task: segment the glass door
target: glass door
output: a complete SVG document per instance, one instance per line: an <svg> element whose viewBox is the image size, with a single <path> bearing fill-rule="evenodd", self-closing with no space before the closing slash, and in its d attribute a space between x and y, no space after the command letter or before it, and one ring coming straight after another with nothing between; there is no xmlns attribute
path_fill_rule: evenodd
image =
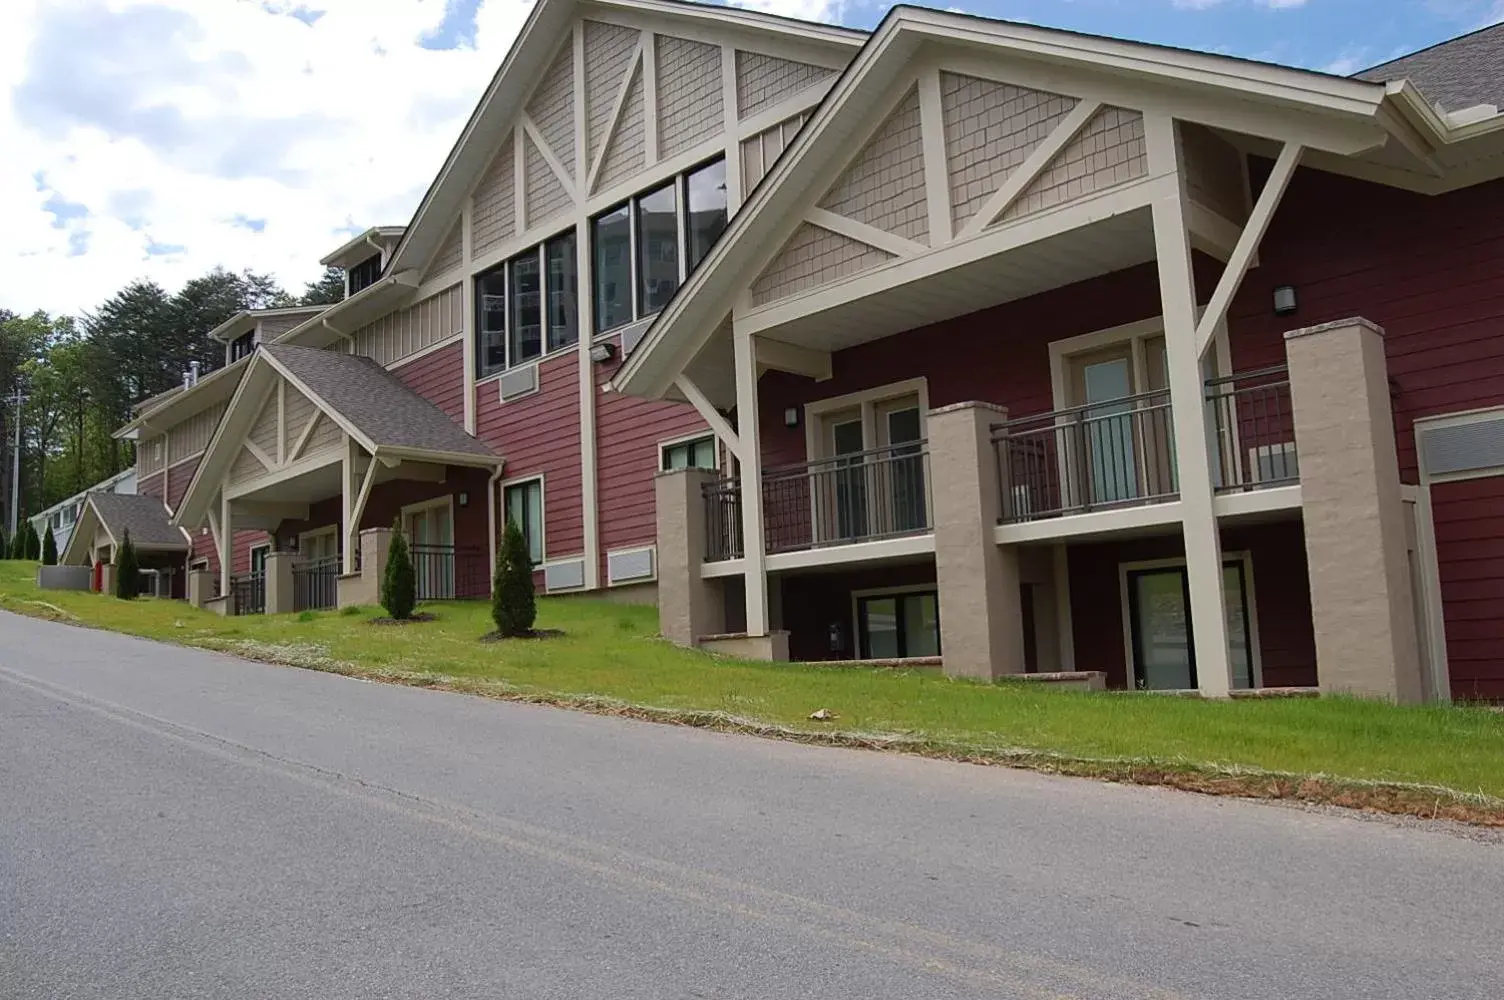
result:
<svg viewBox="0 0 1504 1000"><path fill-rule="evenodd" d="M940 656L940 642L937 595L932 592L867 596L858 598L858 613L859 657L871 659L895 659Z"/></svg>
<svg viewBox="0 0 1504 1000"><path fill-rule="evenodd" d="M446 503L423 508L406 515L405 526L413 560L419 600L447 599L454 597L454 555L450 506Z"/></svg>
<svg viewBox="0 0 1504 1000"><path fill-rule="evenodd" d="M1073 446L1084 450L1086 459L1081 481L1077 485L1079 505L1087 508L1130 500L1139 495L1132 404L1125 400L1135 394L1131 344L1074 359L1076 400L1084 409L1079 416L1080 436Z"/></svg>
<svg viewBox="0 0 1504 1000"><path fill-rule="evenodd" d="M881 451L877 457L878 485L882 508L879 512L883 534L896 534L921 530L928 524L922 448L923 439L919 407L915 402L906 400L878 406L878 447Z"/></svg>
<svg viewBox="0 0 1504 1000"><path fill-rule="evenodd" d="M1128 571L1127 581L1132 657L1132 685L1142 690L1189 690L1197 687L1197 680L1188 575L1184 566ZM1253 687L1251 628L1244 563L1240 560L1224 563L1223 576L1224 599L1234 688L1243 689Z"/></svg>
<svg viewBox="0 0 1504 1000"><path fill-rule="evenodd" d="M858 418L831 424L831 449L834 484L834 540L848 541L866 537L868 528L867 492L864 474L864 438L862 420Z"/></svg>

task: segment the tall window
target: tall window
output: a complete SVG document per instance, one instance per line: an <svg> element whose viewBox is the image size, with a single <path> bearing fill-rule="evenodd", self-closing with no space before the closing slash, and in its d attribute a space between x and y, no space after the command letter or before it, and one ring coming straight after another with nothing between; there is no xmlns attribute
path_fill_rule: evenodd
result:
<svg viewBox="0 0 1504 1000"><path fill-rule="evenodd" d="M508 486L503 489L503 504L507 521L517 524L527 542L531 562L535 567L543 562L543 535L542 482L540 478Z"/></svg>
<svg viewBox="0 0 1504 1000"><path fill-rule="evenodd" d="M253 331L242 335L230 343L230 359L231 363L235 362L248 355L255 349L255 333Z"/></svg>
<svg viewBox="0 0 1504 1000"><path fill-rule="evenodd" d="M349 295L353 295L375 283L381 277L381 255L378 253L368 258L349 270L348 277Z"/></svg>
<svg viewBox="0 0 1504 1000"><path fill-rule="evenodd" d="M595 331L599 333L656 314L668 303L688 272L694 268L726 227L727 211L724 158L719 158L604 213L592 220L593 298L595 309Z"/></svg>
<svg viewBox="0 0 1504 1000"><path fill-rule="evenodd" d="M476 363L478 376L483 378L573 344L578 340L578 288L575 233L570 231L532 248L476 277L477 340Z"/></svg>

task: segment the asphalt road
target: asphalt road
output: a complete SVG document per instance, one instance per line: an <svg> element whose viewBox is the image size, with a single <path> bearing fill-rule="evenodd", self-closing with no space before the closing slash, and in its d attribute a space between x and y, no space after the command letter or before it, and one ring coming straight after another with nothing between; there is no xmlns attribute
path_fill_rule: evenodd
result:
<svg viewBox="0 0 1504 1000"><path fill-rule="evenodd" d="M1504 845L1386 822L894 756L811 748L371 683L248 662L0 614L0 998L502 998L901 998L1046 997L1497 998L1504 994Z"/></svg>

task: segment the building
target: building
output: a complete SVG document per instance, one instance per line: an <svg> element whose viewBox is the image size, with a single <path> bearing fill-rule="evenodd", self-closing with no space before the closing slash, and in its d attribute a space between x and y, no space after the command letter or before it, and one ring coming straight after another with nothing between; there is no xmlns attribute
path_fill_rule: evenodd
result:
<svg viewBox="0 0 1504 1000"><path fill-rule="evenodd" d="M540 0L409 225L368 230L324 258L347 271L348 298L320 312L244 314L219 329L230 364L142 412L124 432L142 436L141 480L163 496L235 610L368 600L393 523L413 539L428 597L480 593L504 517L525 529L543 591L657 601L670 639L777 659L938 659L956 676L1100 671L1112 686L1227 693L1245 688L1318 687L1399 698L1504 697L1504 625L1494 611L1504 565L1497 508L1504 408L1500 223L1504 28L1483 32L1350 78L910 7L894 8L872 35L733 9L657 0Z"/></svg>
<svg viewBox="0 0 1504 1000"><path fill-rule="evenodd" d="M82 511L84 500L92 493L134 494L136 490L136 471L132 468L104 480L32 516L30 520L39 537L44 536L49 526L53 532L59 554L65 550L75 525Z"/></svg>

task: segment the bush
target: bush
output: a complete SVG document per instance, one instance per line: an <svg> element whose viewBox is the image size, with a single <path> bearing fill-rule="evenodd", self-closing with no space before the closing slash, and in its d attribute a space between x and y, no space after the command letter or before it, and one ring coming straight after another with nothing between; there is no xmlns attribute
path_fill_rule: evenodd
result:
<svg viewBox="0 0 1504 1000"><path fill-rule="evenodd" d="M13 560L24 560L26 556L26 539L27 525L23 521L17 528L15 533L10 541L9 558Z"/></svg>
<svg viewBox="0 0 1504 1000"><path fill-rule="evenodd" d="M10 551L9 544L4 531L3 527L0 527L0 560L8 560L10 557Z"/></svg>
<svg viewBox="0 0 1504 1000"><path fill-rule="evenodd" d="M499 633L507 638L530 634L536 617L536 608L531 561L527 543L515 521L509 518L498 554L493 585L493 601L492 616Z"/></svg>
<svg viewBox="0 0 1504 1000"><path fill-rule="evenodd" d="M42 564L46 566L56 566L58 561L58 552L54 533L50 523L42 540L41 553Z"/></svg>
<svg viewBox="0 0 1504 1000"><path fill-rule="evenodd" d="M416 582L414 566L410 556L408 545L399 527L394 529L388 552L388 556L380 594L381 603L391 618L397 620L411 619L416 602Z"/></svg>
<svg viewBox="0 0 1504 1000"><path fill-rule="evenodd" d="M127 529L115 557L116 573L116 596L122 599L133 599L140 594L140 575L136 551Z"/></svg>
<svg viewBox="0 0 1504 1000"><path fill-rule="evenodd" d="M30 561L40 561L42 550L41 540L32 524L28 521L25 527L25 540L26 544L24 558Z"/></svg>

